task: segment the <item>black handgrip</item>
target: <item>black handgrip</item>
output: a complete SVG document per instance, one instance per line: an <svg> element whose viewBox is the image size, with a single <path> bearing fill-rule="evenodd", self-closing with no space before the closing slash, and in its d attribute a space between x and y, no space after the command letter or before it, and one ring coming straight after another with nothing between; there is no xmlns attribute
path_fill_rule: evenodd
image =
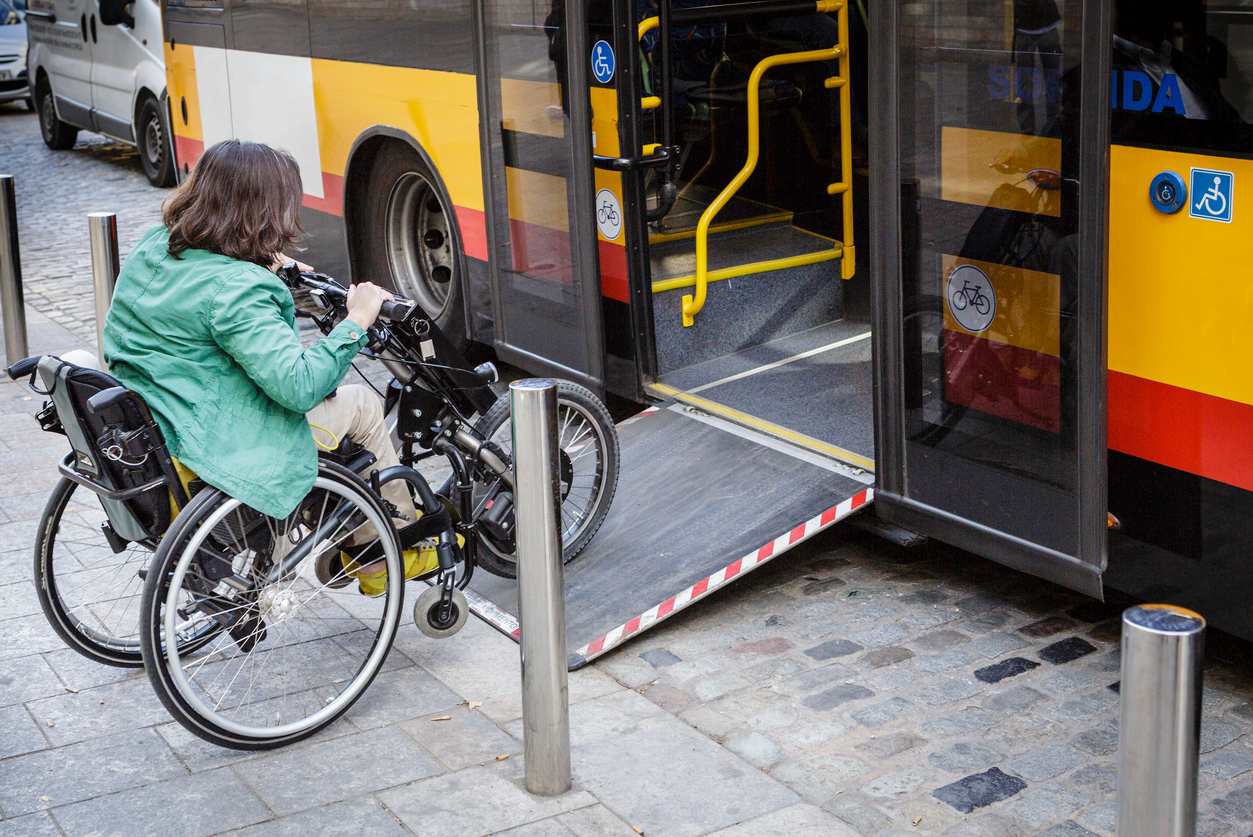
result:
<svg viewBox="0 0 1253 837"><path fill-rule="evenodd" d="M384 301L380 309L380 316L385 319L395 322L399 322L404 320L410 316L416 307L416 303L410 300L400 298L390 301Z"/></svg>
<svg viewBox="0 0 1253 837"><path fill-rule="evenodd" d="M35 369L40 361L42 356L32 356L19 361L7 368L7 374L11 380L17 380L29 376Z"/></svg>

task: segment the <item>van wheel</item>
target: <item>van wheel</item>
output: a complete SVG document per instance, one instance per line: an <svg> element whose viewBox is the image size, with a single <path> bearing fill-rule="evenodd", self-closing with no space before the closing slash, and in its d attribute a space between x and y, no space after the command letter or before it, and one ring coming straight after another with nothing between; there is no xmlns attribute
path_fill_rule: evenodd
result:
<svg viewBox="0 0 1253 837"><path fill-rule="evenodd" d="M28 110L32 112L36 112L36 106L33 97L28 97L24 100Z"/></svg>
<svg viewBox="0 0 1253 837"><path fill-rule="evenodd" d="M150 183L155 186L165 188L173 186L176 178L175 166L170 152L164 123L161 117L159 103L154 99L148 98L141 107L137 128L138 149L145 175Z"/></svg>
<svg viewBox="0 0 1253 837"><path fill-rule="evenodd" d="M60 120L56 113L52 92L48 82L45 78L40 80L36 88L36 102L42 138L49 148L55 150L65 150L74 146L77 139L78 129Z"/></svg>
<svg viewBox="0 0 1253 837"><path fill-rule="evenodd" d="M461 239L451 202L444 193L437 179L417 151L408 146L392 145L382 152L369 175L366 193L368 204L363 270L356 273L361 279L378 282L415 301L462 352L468 344L464 316Z"/></svg>

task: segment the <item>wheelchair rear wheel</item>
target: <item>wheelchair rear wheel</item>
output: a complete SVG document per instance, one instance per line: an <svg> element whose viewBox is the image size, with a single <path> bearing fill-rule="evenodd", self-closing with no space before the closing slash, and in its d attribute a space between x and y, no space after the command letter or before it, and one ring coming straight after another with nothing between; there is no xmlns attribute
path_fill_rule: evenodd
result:
<svg viewBox="0 0 1253 837"><path fill-rule="evenodd" d="M64 478L58 482L47 503L36 534L34 564L34 577L40 605L51 626L72 649L97 662L120 667L140 667L143 663L140 646L139 613L144 571L154 554L148 546L128 542L122 551L116 553L100 529L107 520L104 510L92 491ZM210 640L219 628L214 623L183 638L184 652Z"/></svg>
<svg viewBox="0 0 1253 837"><path fill-rule="evenodd" d="M197 736L220 746L246 750L269 749L307 738L350 709L382 667L400 623L404 580L402 553L382 503L357 476L335 464L321 461L314 489L293 514L282 520L262 515L215 489L201 491L178 518L156 552L145 586L140 616L143 660L159 698L176 720ZM356 548L367 545L384 563L388 576L381 596L363 597L355 583L341 585L339 576L319 582L314 568L323 552L346 548L355 532ZM220 626L220 634L197 653L160 640L162 636L192 634L208 623ZM372 544L361 543L367 525L377 533ZM350 576L356 567L350 562L338 575Z"/></svg>

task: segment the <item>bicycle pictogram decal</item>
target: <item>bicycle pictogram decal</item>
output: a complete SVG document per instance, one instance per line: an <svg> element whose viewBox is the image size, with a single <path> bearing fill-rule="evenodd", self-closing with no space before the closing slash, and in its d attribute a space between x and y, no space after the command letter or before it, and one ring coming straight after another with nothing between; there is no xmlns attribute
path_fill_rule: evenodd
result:
<svg viewBox="0 0 1253 837"><path fill-rule="evenodd" d="M994 287L985 273L974 265L960 265L949 276L945 295L951 314L961 327L968 331L978 333L987 329L995 318L996 306L996 296Z"/></svg>

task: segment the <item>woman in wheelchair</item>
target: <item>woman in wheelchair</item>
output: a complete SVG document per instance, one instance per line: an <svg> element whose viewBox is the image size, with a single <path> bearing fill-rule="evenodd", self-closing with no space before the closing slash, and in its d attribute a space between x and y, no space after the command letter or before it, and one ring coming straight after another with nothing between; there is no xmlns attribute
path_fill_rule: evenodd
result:
<svg viewBox="0 0 1253 837"><path fill-rule="evenodd" d="M350 288L348 317L316 345L304 349L295 330L295 307L290 291L273 273L303 232L298 219L303 190L298 165L290 154L258 143L230 140L208 148L189 177L165 202L162 225L148 232L122 266L104 330L104 358L113 376L145 398L173 456L204 481L257 510L280 520L290 514L312 489L317 470L317 445L330 449L347 437L373 454L373 468L383 469L400 464L385 425L381 400L362 385L339 386L385 301L393 295L369 281ZM380 595L387 581L382 563L344 566L337 551L319 555L318 579L342 587L354 577L365 595ZM415 520L416 512L405 481L397 480L382 486L382 496L395 508L398 529ZM434 547L406 551L407 578L437 569ZM349 539L350 546L373 540L367 526Z"/></svg>

